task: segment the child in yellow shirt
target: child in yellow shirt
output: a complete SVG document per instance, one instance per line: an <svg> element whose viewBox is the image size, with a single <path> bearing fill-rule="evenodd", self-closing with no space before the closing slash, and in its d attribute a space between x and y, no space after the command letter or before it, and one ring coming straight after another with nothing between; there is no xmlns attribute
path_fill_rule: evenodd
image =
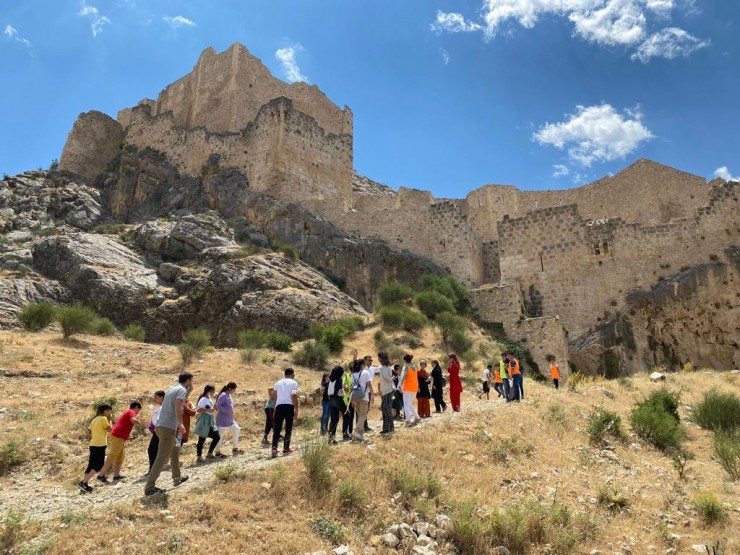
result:
<svg viewBox="0 0 740 555"><path fill-rule="evenodd" d="M92 493L93 487L89 486L89 480L93 478L103 467L105 460L105 455L107 444L107 436L110 425L110 417L112 410L111 404L102 404L98 407L96 416L89 425L90 436L89 455L89 462L83 480L78 483L79 489L84 493Z"/></svg>

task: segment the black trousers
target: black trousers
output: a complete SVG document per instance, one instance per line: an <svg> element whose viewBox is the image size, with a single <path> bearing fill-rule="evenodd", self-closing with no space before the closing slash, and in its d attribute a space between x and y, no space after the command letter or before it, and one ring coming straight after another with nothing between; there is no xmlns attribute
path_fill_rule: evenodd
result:
<svg viewBox="0 0 740 555"><path fill-rule="evenodd" d="M269 434L274 428L274 414L275 410L272 408L264 408L265 416L265 420L264 437L267 438Z"/></svg>
<svg viewBox="0 0 740 555"><path fill-rule="evenodd" d="M335 436L340 416L346 408L342 399L337 397L330 397L330 420L328 428L328 432L331 437Z"/></svg>
<svg viewBox="0 0 740 555"><path fill-rule="evenodd" d="M149 463L149 471L152 467L157 455L159 443L159 439L156 433L152 432L150 442L147 451Z"/></svg>
<svg viewBox="0 0 740 555"><path fill-rule="evenodd" d="M220 435L218 430L211 429L207 437L212 439L208 450L208 454L212 454L215 448L220 440ZM198 436L198 440L196 448L197 457L201 458L204 445L207 438Z"/></svg>
<svg viewBox="0 0 740 555"><path fill-rule="evenodd" d="M355 415L354 407L350 405L349 407L345 409L342 413L342 428L343 434L352 434L354 426L354 413Z"/></svg>
<svg viewBox="0 0 740 555"><path fill-rule="evenodd" d="M387 433L394 431L394 424L392 412L394 392L392 391L381 397L382 426L382 431Z"/></svg>
<svg viewBox="0 0 740 555"><path fill-rule="evenodd" d="M293 405L286 404L276 405L274 415L275 421L275 425L273 433L272 446L273 449L277 449L278 445L278 440L283 428L283 424L285 424L285 432L283 440L283 449L286 450L290 447L290 443L294 417L295 410Z"/></svg>
<svg viewBox="0 0 740 555"><path fill-rule="evenodd" d="M432 398L434 399L435 407L435 411L439 412L444 409L446 409L446 404L443 398L443 388L434 388L432 391Z"/></svg>

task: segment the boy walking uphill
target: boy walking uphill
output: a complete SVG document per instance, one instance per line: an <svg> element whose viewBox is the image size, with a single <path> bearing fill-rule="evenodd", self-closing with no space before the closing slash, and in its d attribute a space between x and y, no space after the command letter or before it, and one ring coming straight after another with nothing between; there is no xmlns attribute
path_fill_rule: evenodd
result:
<svg viewBox="0 0 740 555"><path fill-rule="evenodd" d="M187 480L189 476L182 476L179 459L179 450L177 446L177 436L185 434L185 427L183 423L183 415L185 411L185 403L188 391L192 389L192 374L186 372L180 374L177 384L166 391L155 432L159 438L159 444L156 458L148 477L145 487L145 495L152 495L164 491L156 486L156 482L167 459L169 459L174 485L177 486Z"/></svg>
<svg viewBox="0 0 740 555"><path fill-rule="evenodd" d="M552 358L550 366L550 373L555 389L559 388L560 373L559 368L554 358Z"/></svg>
<svg viewBox="0 0 740 555"><path fill-rule="evenodd" d="M275 426L273 431L272 446L272 458L277 457L278 451L278 440L282 431L283 423L285 423L285 432L283 440L283 455L288 455L294 451L290 446L291 435L294 419L298 419L298 401L297 396L298 384L294 379L294 370L291 368L285 368L284 378L275 383L274 388L276 394L275 409Z"/></svg>
<svg viewBox="0 0 740 555"><path fill-rule="evenodd" d="M109 419L113 408L108 404L102 404L97 409L96 416L91 422L89 426L90 433L89 460L83 480L78 483L78 486L83 493L92 493L93 489L89 484L89 480L99 471L103 468L105 460L105 453L107 445L107 432L110 427L110 423Z"/></svg>
<svg viewBox="0 0 740 555"><path fill-rule="evenodd" d="M129 438L134 425L143 426L137 417L142 407L138 401L134 401L130 403L129 409L120 415L110 432L109 450L107 459L96 479L104 483L108 483L107 474L112 467L113 471L113 480L118 481L125 478L120 473L124 461L125 455L124 449L125 443Z"/></svg>

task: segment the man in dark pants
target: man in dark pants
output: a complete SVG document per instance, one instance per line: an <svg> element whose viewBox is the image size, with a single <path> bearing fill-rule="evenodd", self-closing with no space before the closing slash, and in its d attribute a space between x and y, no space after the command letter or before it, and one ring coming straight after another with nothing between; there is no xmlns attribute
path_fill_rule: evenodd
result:
<svg viewBox="0 0 740 555"><path fill-rule="evenodd" d="M283 455L288 455L294 451L290 446L291 435L294 419L298 419L298 401L297 396L298 384L294 379L294 370L291 368L287 368L284 374L284 378L275 383L274 388L276 393L275 412L274 416L275 422L275 427L273 432L272 447L272 458L277 457L278 453L278 440L282 431L283 423L285 423L285 432L283 440Z"/></svg>

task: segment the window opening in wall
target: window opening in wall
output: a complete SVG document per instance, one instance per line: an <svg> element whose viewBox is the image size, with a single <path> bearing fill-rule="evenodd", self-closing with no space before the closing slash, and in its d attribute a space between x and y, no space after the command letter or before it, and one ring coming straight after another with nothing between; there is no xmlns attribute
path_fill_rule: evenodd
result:
<svg viewBox="0 0 740 555"><path fill-rule="evenodd" d="M544 271L543 256L541 255L540 254L541 270L543 273Z"/></svg>
<svg viewBox="0 0 740 555"><path fill-rule="evenodd" d="M600 249L600 245L597 243L593 245L595 255L600 255L601 253Z"/></svg>
<svg viewBox="0 0 740 555"><path fill-rule="evenodd" d="M605 255L609 254L609 247L608 242L603 242L603 251L604 255Z"/></svg>

